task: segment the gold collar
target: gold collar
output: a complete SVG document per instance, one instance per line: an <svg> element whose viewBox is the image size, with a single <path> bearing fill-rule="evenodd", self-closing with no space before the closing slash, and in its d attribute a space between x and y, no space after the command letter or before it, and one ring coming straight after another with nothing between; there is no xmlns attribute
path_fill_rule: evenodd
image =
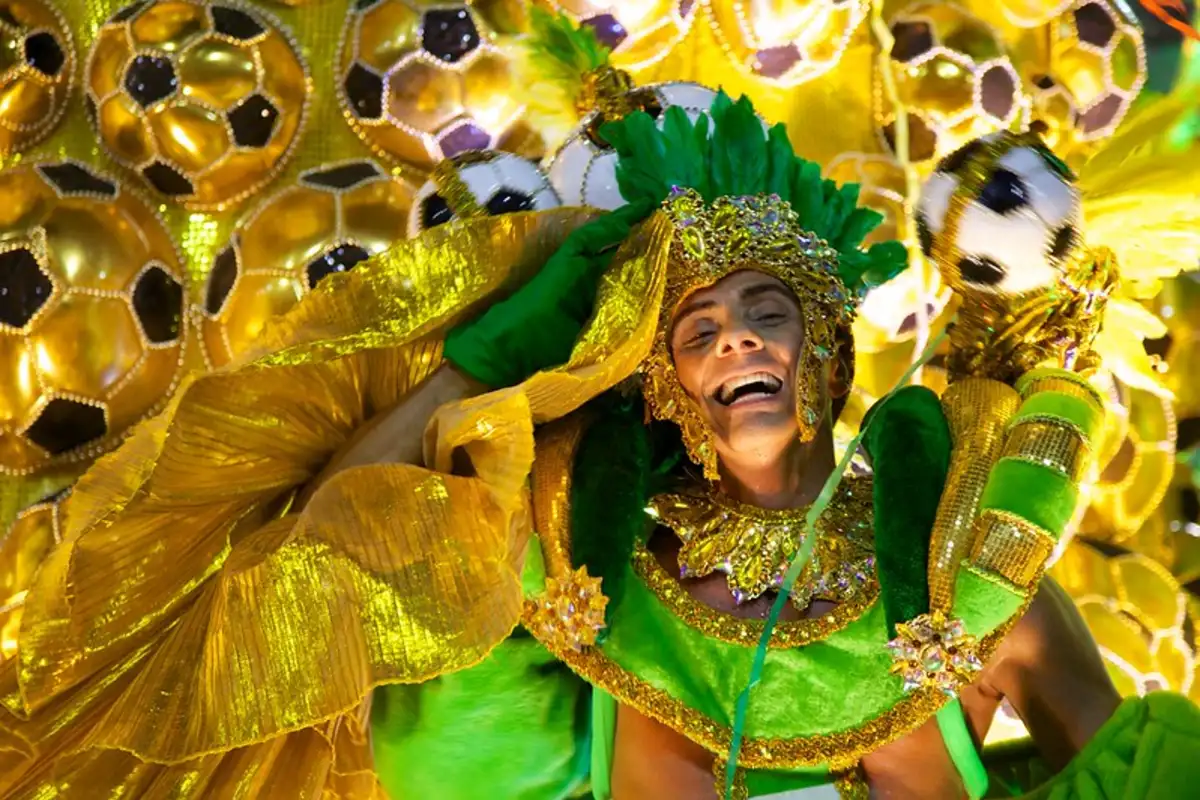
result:
<svg viewBox="0 0 1200 800"><path fill-rule="evenodd" d="M753 599L780 586L791 562L808 534L805 518L809 508L770 510L738 503L713 488L698 487L680 492L661 494L652 498L647 513L675 532L683 544L678 556L681 578L702 577L715 572L725 573L729 589L738 603ZM870 478L845 478L815 527L817 539L811 559L793 588L789 599L801 610L817 599L843 602L856 596L874 577L871 484Z"/></svg>

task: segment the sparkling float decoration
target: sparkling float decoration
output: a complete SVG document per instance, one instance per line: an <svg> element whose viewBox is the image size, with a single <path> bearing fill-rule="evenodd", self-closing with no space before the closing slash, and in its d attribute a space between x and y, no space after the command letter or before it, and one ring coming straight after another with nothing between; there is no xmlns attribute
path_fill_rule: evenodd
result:
<svg viewBox="0 0 1200 800"><path fill-rule="evenodd" d="M212 209L244 199L276 176L293 148L306 110L308 78L294 45L274 20L261 11L240 4L199 0L157 0L127 6L108 19L97 33L84 76L88 105L99 139L118 162L139 174L154 191L194 209Z"/></svg>
<svg viewBox="0 0 1200 800"><path fill-rule="evenodd" d="M946 155L976 137L1015 125L1029 102L1021 90L1020 79L997 33L981 20L960 7L948 4L923 2L906 7L891 19L890 28L894 41L890 56L899 100L908 113L908 161L918 164ZM880 78L876 76L876 123L881 142L890 153L895 151L895 113L883 93Z"/></svg>
<svg viewBox="0 0 1200 800"><path fill-rule="evenodd" d="M813 80L838 65L845 50L868 14L869 0L783 0L779 2L764 3L751 0L727 0L706 4L717 39L731 60L750 75L780 85L790 86Z"/></svg>
<svg viewBox="0 0 1200 800"><path fill-rule="evenodd" d="M346 20L341 46L338 88L346 117L358 135L381 157L427 169L441 159L471 150L500 149L531 156L541 156L541 139L522 119L524 108L510 58L499 48L495 36L467 4L428 8L414 0L368 0L353 5Z"/></svg>
<svg viewBox="0 0 1200 800"><path fill-rule="evenodd" d="M128 427L157 411L178 381L187 331L181 261L160 219L128 189L78 163L65 161L12 168L0 173L0 474L24 475L56 463L86 461L111 446Z"/></svg>
<svg viewBox="0 0 1200 800"><path fill-rule="evenodd" d="M228 245L217 253L205 287L204 306L199 312L205 355L210 367L222 367L253 346L269 320L285 313L330 273L347 271L374 254L384 251L403 236L413 196L412 186L402 179L389 175L374 161L360 160L325 166L302 173L296 183L267 199L235 228Z"/></svg>
<svg viewBox="0 0 1200 800"><path fill-rule="evenodd" d="M696 15L695 9L696 3L688 0L632 0L548 0L546 6L563 13L573 22L594 32L599 42L611 50L614 63L631 70L638 70L656 63L671 51L689 31Z"/></svg>
<svg viewBox="0 0 1200 800"><path fill-rule="evenodd" d="M20 151L38 142L54 129L66 108L75 69L75 55L69 28L57 8L41 0L2 0L0 4L0 156Z"/></svg>
<svg viewBox="0 0 1200 800"><path fill-rule="evenodd" d="M428 229L461 218L492 216L525 211L542 211L560 206L560 200L542 172L533 162L512 154L496 152L468 152L444 161L435 168L431 177L419 190L409 215L408 236L415 236Z"/></svg>
<svg viewBox="0 0 1200 800"><path fill-rule="evenodd" d="M1135 23L1129 20L1108 0L1088 0L1075 3L1049 24L1050 46L1048 70L1029 69L1027 77L1032 97L1032 126L1058 154L1068 157L1111 135L1123 119L1146 80L1146 58L1142 32Z"/></svg>
<svg viewBox="0 0 1200 800"><path fill-rule="evenodd" d="M547 577L545 591L531 602L528 626L538 633L540 639L556 650L570 649L577 652L596 643L599 634L605 627L605 610L609 599L601 592L601 579L589 576L585 565L561 578Z"/></svg>

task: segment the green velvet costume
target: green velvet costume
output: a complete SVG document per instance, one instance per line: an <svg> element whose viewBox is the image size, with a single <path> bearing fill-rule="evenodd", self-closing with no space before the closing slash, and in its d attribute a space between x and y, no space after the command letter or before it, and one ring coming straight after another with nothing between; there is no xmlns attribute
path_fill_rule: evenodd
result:
<svg viewBox="0 0 1200 800"><path fill-rule="evenodd" d="M596 643L579 651L541 644L521 630L476 667L417 686L378 688L372 724L378 775L392 797L609 798L616 704L626 701L707 747L722 764L737 741L738 783L753 797L829 783L873 746L895 738L880 732L894 725L908 732L935 715L968 794L982 797L989 788L957 703L936 690L907 691L886 646L899 625L930 611L929 541L951 468L953 437L937 395L913 386L895 392L876 405L865 420L863 445L873 465L872 505L879 591L861 612L798 646L768 645L763 623L745 623L756 634L736 643L716 637L686 615L644 549L654 525L643 512L650 497L677 478L685 456L671 426L645 422L641 398L613 390L593 400L578 415L579 436L569 454L570 472L555 502L570 509L569 519L550 523L533 508L537 534L525 564L524 589L531 602L546 590L546 548L564 546L573 564L602 579L606 627ZM780 126L766 134L749 105L720 97L709 116L690 122L679 110L668 111L662 128L638 112L602 131L619 153L618 179L629 204L574 231L560 251L518 292L447 336L445 355L460 369L491 387L515 386L535 372L564 363L595 308L598 284L618 245L677 187L696 188L707 201L721 196L775 193L789 201L805 225L838 250L850 290L862 291L903 268L903 247L894 242L864 250L859 245L879 218L856 206L857 190L820 180L818 167L793 156ZM1030 796L1050 798L1185 797L1200 784L1200 710L1183 698L1166 694L1128 700L1073 763ZM1067 527L1077 500L1076 486L1059 472L1027 461L1003 458L994 465L979 507L1013 515L1056 537ZM955 578L953 614L989 653L1025 610L1034 590L965 563ZM1095 408L1067 392L1035 391L1027 395L1012 422L1058 420L1090 438L1096 431Z"/></svg>

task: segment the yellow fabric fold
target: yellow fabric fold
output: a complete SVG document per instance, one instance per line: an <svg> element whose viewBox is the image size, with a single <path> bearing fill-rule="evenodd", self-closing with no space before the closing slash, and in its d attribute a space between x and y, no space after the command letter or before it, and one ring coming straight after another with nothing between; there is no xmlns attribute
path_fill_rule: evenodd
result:
<svg viewBox="0 0 1200 800"><path fill-rule="evenodd" d="M532 460L532 421L520 397L487 401L506 423L484 434L475 423L455 428L446 417L439 447L449 452L460 446L481 464L474 477L458 477L403 465L363 467L337 474L319 489L300 513L288 513L295 495L368 418L398 402L441 364L441 336L448 327L536 271L589 212L567 210L474 220L402 245L314 293L264 335L262 353L218 373L188 378L162 415L146 423L80 481L66 509L65 542L50 555L29 593L16 656L0 666L0 796L46 792L170 797L369 796L376 791L362 706L372 687L383 682L418 681L475 663L510 632L520 613L519 567L529 529L523 483L516 477ZM489 454L502 469L488 469Z"/></svg>

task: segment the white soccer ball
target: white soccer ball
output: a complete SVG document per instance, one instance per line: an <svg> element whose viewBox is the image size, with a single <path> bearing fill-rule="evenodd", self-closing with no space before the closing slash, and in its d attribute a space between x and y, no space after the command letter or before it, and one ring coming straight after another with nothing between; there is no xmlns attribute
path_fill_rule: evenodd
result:
<svg viewBox="0 0 1200 800"><path fill-rule="evenodd" d="M544 174L534 162L509 153L493 151L463 153L450 159L454 167L454 172L467 188L478 207L491 216L524 211L540 211L561 206L560 200ZM452 195L449 199L432 177L418 191L409 214L408 235L413 237L428 229L458 219L462 210L454 208Z"/></svg>
<svg viewBox="0 0 1200 800"><path fill-rule="evenodd" d="M596 129L600 114L593 113L586 117L558 150L548 167L550 181L565 206L586 206L610 211L625 204L616 181L617 154L611 147L596 139ZM701 114L707 112L716 98L716 92L698 84L689 82L670 82L643 86L633 91L651 94L658 105L655 109L647 109L648 113L656 113L659 125L663 124L665 111L671 106L681 106L693 121Z"/></svg>
<svg viewBox="0 0 1200 800"><path fill-rule="evenodd" d="M943 159L924 187L917 209L916 224L923 253L933 258L937 238L947 234L946 219L954 197L963 191L962 177L981 167L980 158L997 149L1001 152L977 196L966 198L953 243L946 251L957 254L955 264L937 264L952 287L1004 294L1020 294L1052 287L1081 242L1081 203L1071 170L1044 145L1031 143L1029 138L1001 131L975 140Z"/></svg>

